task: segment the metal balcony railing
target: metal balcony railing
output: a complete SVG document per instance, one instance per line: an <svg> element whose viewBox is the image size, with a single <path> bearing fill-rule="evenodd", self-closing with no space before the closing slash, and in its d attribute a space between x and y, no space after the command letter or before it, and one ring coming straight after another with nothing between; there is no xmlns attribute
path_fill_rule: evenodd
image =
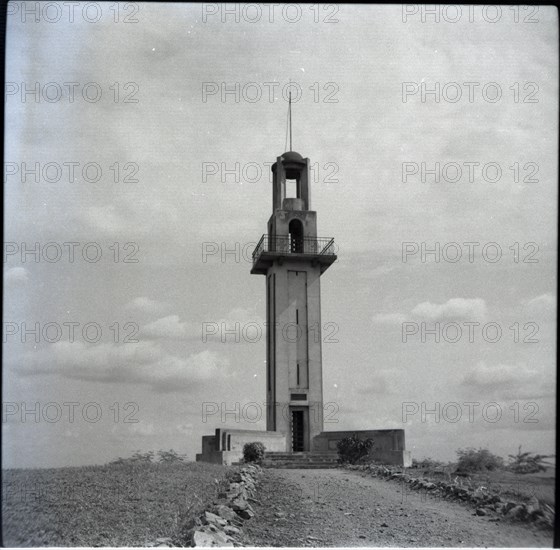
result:
<svg viewBox="0 0 560 550"><path fill-rule="evenodd" d="M253 261L255 262L262 253L275 253L284 255L293 254L324 255L335 255L334 238L308 237L299 238L290 236L278 235L268 235L266 234L262 236L253 253Z"/></svg>

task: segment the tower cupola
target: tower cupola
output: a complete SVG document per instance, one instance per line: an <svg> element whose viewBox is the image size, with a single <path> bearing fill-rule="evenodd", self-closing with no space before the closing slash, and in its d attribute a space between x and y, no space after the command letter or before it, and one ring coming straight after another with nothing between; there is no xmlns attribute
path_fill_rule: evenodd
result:
<svg viewBox="0 0 560 550"><path fill-rule="evenodd" d="M304 159L298 152L290 151L279 156L271 168L273 175L273 213L278 210L301 210L299 211L311 210L309 183L309 159Z"/></svg>

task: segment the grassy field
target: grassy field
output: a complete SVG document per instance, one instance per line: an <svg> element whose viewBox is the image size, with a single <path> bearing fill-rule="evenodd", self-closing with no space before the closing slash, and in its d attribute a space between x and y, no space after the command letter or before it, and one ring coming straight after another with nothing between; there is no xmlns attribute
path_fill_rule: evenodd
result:
<svg viewBox="0 0 560 550"><path fill-rule="evenodd" d="M216 497L219 484L231 469L223 466L198 463L179 463L175 464L137 464L48 469L10 469L2 471L2 530L3 546L143 546L161 537L180 538L186 523Z"/></svg>

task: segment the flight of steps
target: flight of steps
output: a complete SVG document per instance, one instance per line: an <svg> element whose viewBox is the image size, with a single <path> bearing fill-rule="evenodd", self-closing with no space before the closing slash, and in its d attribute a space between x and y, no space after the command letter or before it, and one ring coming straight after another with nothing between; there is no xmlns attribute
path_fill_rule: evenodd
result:
<svg viewBox="0 0 560 550"><path fill-rule="evenodd" d="M337 468L337 452L266 452L262 464L263 468L303 469L312 469Z"/></svg>

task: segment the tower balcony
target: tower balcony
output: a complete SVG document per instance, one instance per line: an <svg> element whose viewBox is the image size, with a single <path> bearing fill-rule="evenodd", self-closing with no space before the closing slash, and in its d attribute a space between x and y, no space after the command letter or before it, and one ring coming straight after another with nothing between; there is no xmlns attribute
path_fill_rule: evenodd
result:
<svg viewBox="0 0 560 550"><path fill-rule="evenodd" d="M300 238L283 235L272 235L264 234L252 254L253 264L250 274L266 274L268 269L275 261L281 263L286 259L293 261L305 262L320 266L322 274L337 258L335 251L334 238L312 237L304 237Z"/></svg>

